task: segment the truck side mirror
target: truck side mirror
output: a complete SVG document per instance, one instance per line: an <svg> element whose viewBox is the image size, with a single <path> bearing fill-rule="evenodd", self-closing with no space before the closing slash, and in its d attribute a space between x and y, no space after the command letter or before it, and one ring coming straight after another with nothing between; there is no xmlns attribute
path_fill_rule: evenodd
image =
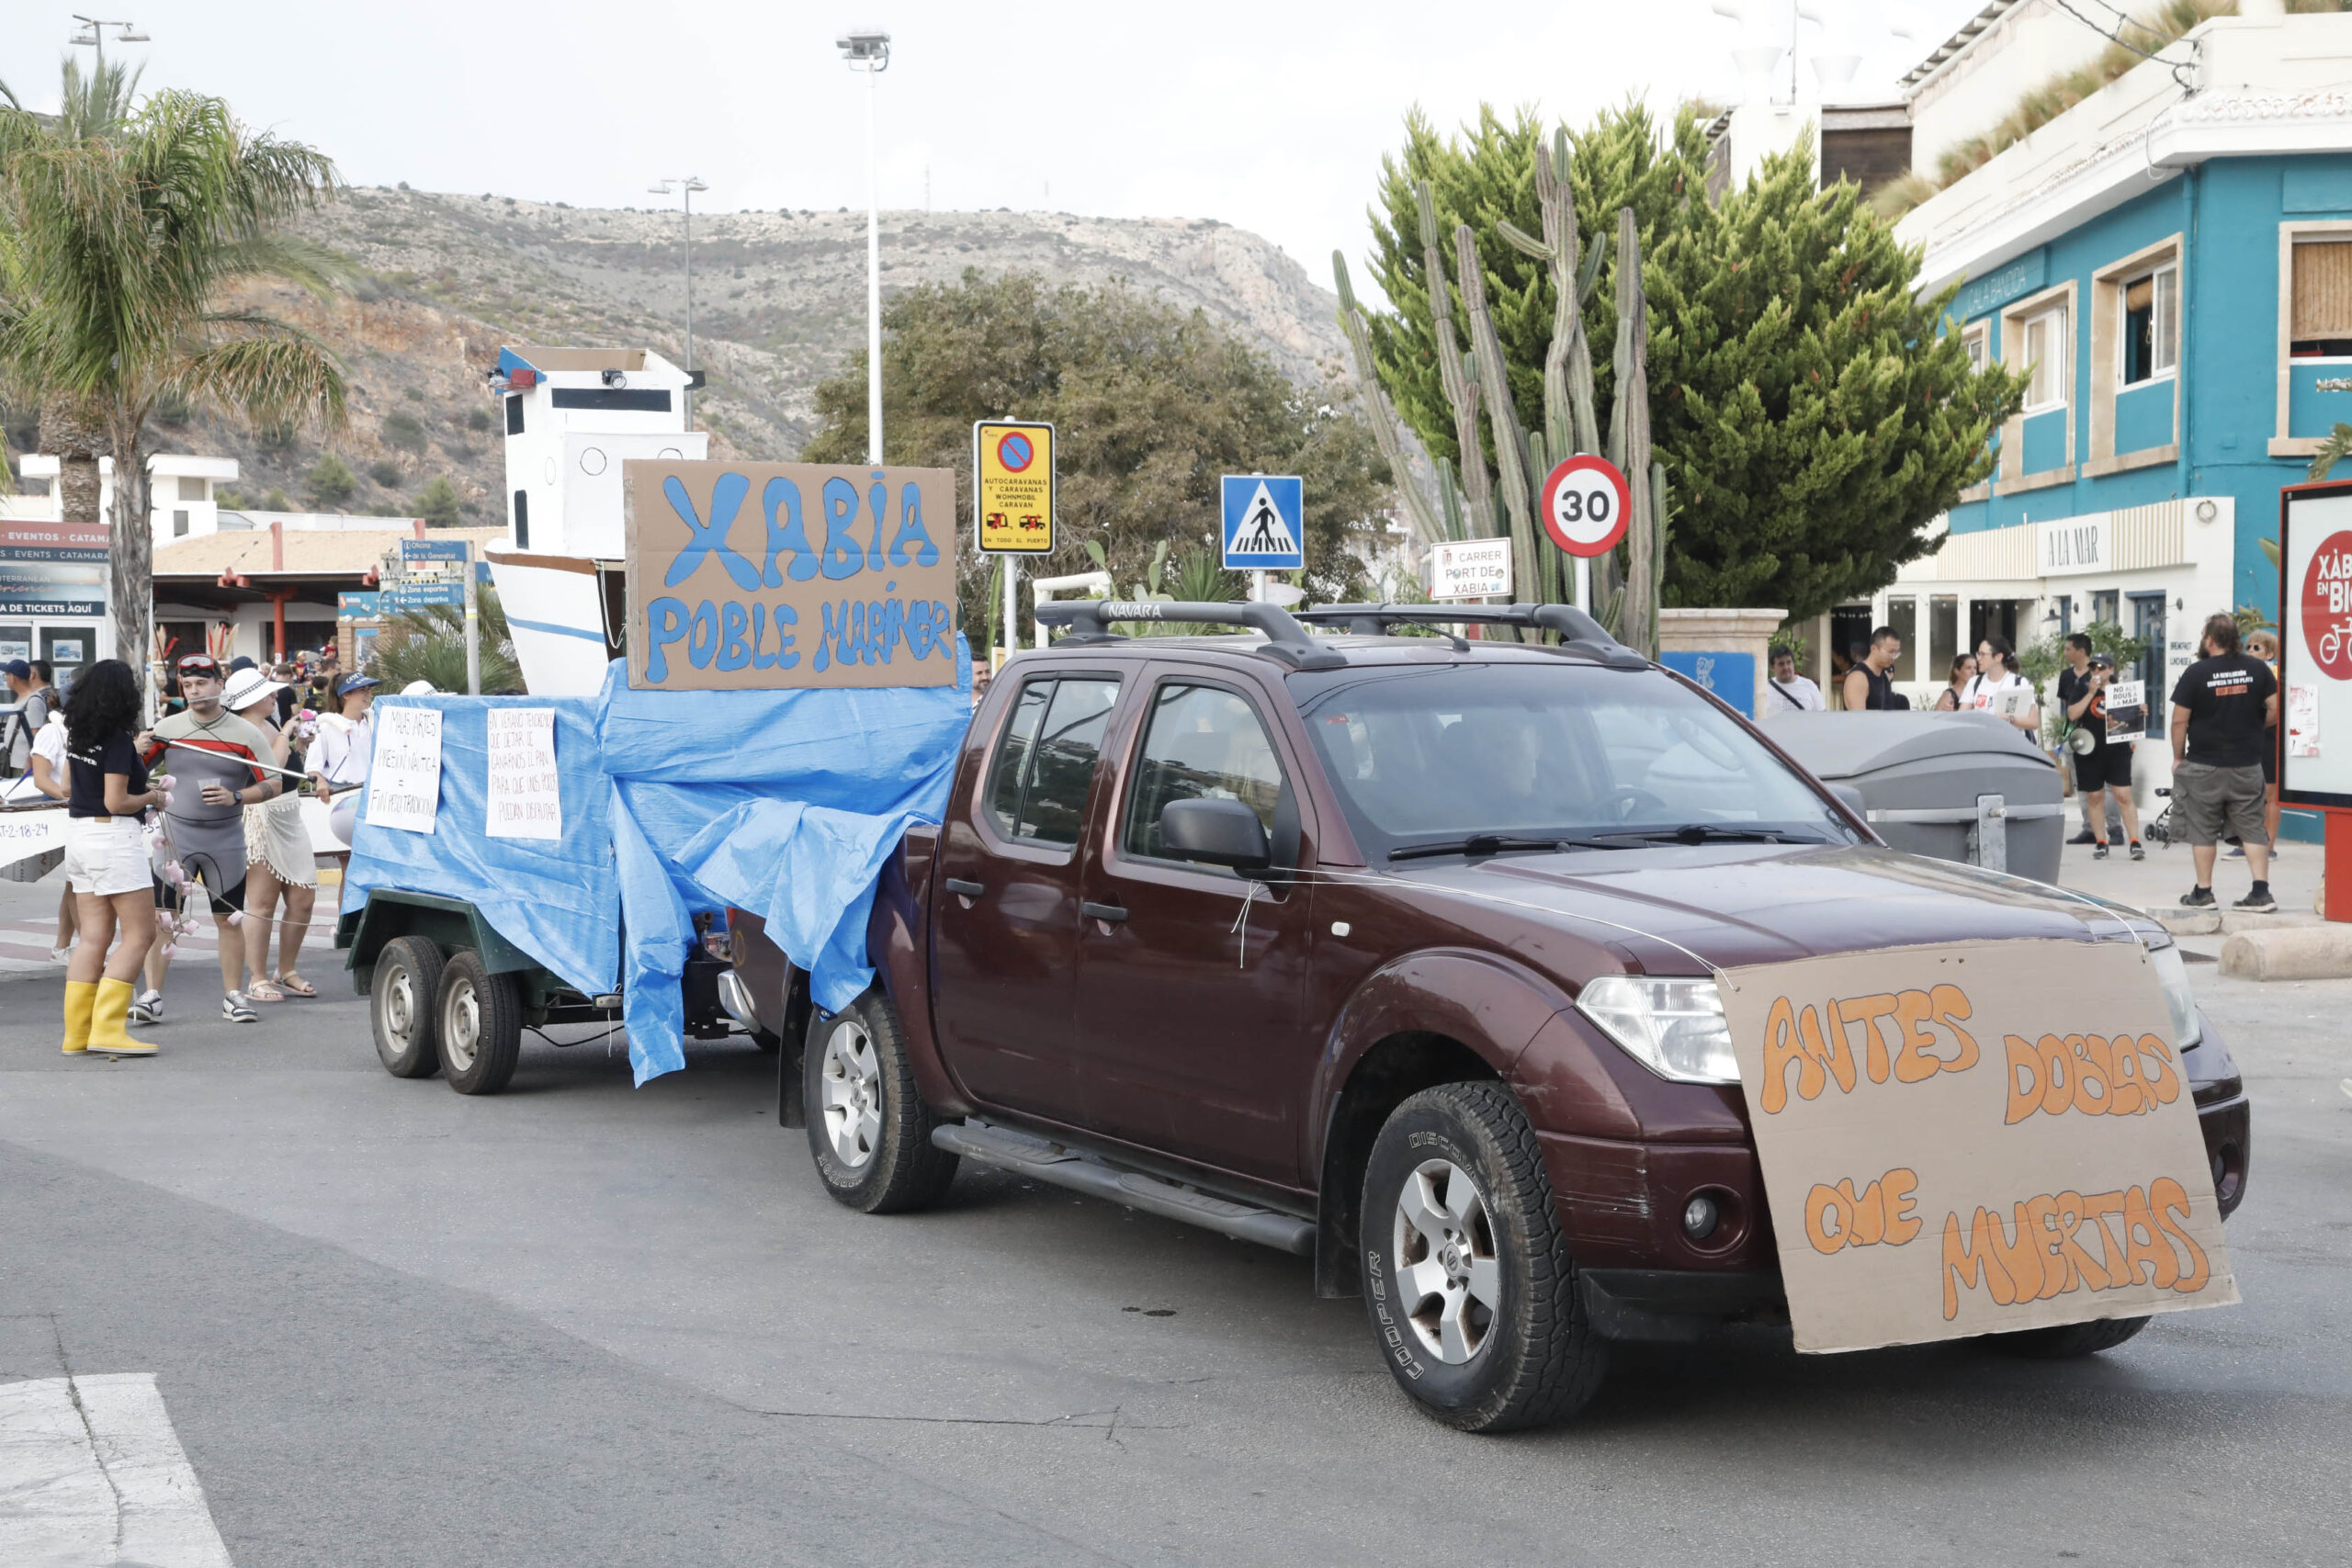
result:
<svg viewBox="0 0 2352 1568"><path fill-rule="evenodd" d="M1261 869L1271 863L1271 847L1256 811L1239 800L1226 798L1195 798L1170 802L1163 809L1159 823L1162 851L1171 858L1219 865L1243 871Z"/></svg>

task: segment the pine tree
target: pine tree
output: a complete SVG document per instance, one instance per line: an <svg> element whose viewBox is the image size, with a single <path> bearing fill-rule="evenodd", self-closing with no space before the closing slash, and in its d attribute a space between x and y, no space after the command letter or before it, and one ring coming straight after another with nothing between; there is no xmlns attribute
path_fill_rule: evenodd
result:
<svg viewBox="0 0 2352 1568"><path fill-rule="evenodd" d="M1927 547L1920 529L1991 468L1988 439L2022 397L2019 379L1997 367L1972 372L1957 335L1939 330L1954 291L1915 299L1919 254L1902 245L1850 184L1815 190L1809 148L1770 160L1752 180L1712 204L1704 192L1705 139L1687 108L1664 133L1638 104L1604 114L1572 142L1569 181L1580 214L1634 211L1648 310L1652 439L1678 501L1663 591L1666 604L1779 607L1802 617L1879 588ZM1525 114L1508 126L1488 110L1457 141L1441 141L1418 114L1408 119L1406 149L1385 161L1373 265L1393 309L1372 323L1375 360L1398 412L1435 457L1455 457L1453 427L1439 382L1411 184L1429 180L1442 227L1467 222L1475 231L1512 393L1523 407L1537 404L1555 305L1544 266L1501 240L1501 224L1537 231L1533 157L1542 129ZM1612 254L1585 310L1600 404L1609 405L1616 314Z"/></svg>

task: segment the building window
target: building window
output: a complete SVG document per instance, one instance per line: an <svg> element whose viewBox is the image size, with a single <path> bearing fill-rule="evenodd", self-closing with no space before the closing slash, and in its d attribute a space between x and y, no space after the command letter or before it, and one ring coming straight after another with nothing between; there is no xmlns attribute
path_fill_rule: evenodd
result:
<svg viewBox="0 0 2352 1568"><path fill-rule="evenodd" d="M2091 616L2093 624L2104 624L2120 627L2119 606L2119 590L2098 590L2091 593Z"/></svg>
<svg viewBox="0 0 2352 1568"><path fill-rule="evenodd" d="M184 509L176 509L172 512L173 536L176 537L185 536L189 532L190 523L190 513Z"/></svg>
<svg viewBox="0 0 2352 1568"><path fill-rule="evenodd" d="M180 476L177 480L177 499L183 502L203 502L209 500L209 479L202 477Z"/></svg>
<svg viewBox="0 0 2352 1568"><path fill-rule="evenodd" d="M1982 372L1985 367L1989 355L1989 329L1985 324L1980 323L1963 333L1963 346L1972 372Z"/></svg>
<svg viewBox="0 0 2352 1568"><path fill-rule="evenodd" d="M2352 357L2352 243L2315 240L2293 243L2291 258L2292 275L2290 338L2292 357Z"/></svg>
<svg viewBox="0 0 2352 1568"><path fill-rule="evenodd" d="M1956 595L1932 595L1929 602L1929 679L1947 680L1951 663L1958 656L1958 599Z"/></svg>
<svg viewBox="0 0 2352 1568"><path fill-rule="evenodd" d="M2024 412L2028 414L2064 407L2066 403L2066 312L2063 306L2039 314L2021 322L2021 360L2030 367Z"/></svg>
<svg viewBox="0 0 2352 1568"><path fill-rule="evenodd" d="M1908 682L1917 680L1917 604L1915 597L1890 597L1887 603L1887 626L1900 637L1900 652L1889 674L1894 681Z"/></svg>
<svg viewBox="0 0 2352 1568"><path fill-rule="evenodd" d="M2177 267L2168 266L2125 284L2121 290L2121 384L2129 388L2174 372L2177 355Z"/></svg>

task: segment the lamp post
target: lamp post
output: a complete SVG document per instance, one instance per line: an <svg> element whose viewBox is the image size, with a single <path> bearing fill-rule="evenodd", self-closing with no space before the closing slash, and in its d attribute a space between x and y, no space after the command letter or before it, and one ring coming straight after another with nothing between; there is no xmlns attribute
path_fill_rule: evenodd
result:
<svg viewBox="0 0 2352 1568"><path fill-rule="evenodd" d="M691 431L693 420L693 321L694 312L691 262L691 195L709 188L696 175L664 177L649 187L651 193L668 195L673 189L681 191L684 203L685 312L685 365L690 383L684 394L684 426Z"/></svg>
<svg viewBox="0 0 2352 1568"><path fill-rule="evenodd" d="M103 28L112 26L119 29L117 41L121 43L151 41L149 35L133 30L134 24L127 20L102 19L74 13L74 20L82 24L86 30L69 39L69 46L90 46L96 51L95 74L103 75Z"/></svg>
<svg viewBox="0 0 2352 1568"><path fill-rule="evenodd" d="M878 247L878 213L875 77L888 67L890 59L891 35L877 27L854 28L836 41L849 68L865 71L868 79L867 124L868 233L867 238L869 463L879 467L883 461L883 432Z"/></svg>

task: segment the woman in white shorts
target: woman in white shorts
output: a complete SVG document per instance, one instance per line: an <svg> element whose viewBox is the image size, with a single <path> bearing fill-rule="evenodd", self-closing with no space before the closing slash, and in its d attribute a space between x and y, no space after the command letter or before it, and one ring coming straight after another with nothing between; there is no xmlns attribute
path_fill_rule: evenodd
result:
<svg viewBox="0 0 2352 1568"><path fill-rule="evenodd" d="M155 935L152 877L141 813L166 797L151 784L133 731L141 714L139 689L128 664L110 659L93 664L75 680L67 707L69 813L74 823L63 863L69 887L75 894L80 941L70 960L65 991L63 1052L74 1055L96 1049L119 1055L155 1054L155 1047L130 1038L124 1026L140 967ZM119 931L122 940L107 952Z"/></svg>
<svg viewBox="0 0 2352 1568"><path fill-rule="evenodd" d="M243 935L249 978L243 993L249 1003L281 1002L288 996L316 997L316 988L295 972L296 960L311 919L317 882L315 860L298 796L290 792L243 808L247 865ZM270 739L271 760L280 768L290 766L291 739L276 723L280 686L254 668L232 674L224 693L223 705L255 726ZM273 925L279 931L279 965L274 978L267 965ZM284 920L275 920L283 892Z"/></svg>

